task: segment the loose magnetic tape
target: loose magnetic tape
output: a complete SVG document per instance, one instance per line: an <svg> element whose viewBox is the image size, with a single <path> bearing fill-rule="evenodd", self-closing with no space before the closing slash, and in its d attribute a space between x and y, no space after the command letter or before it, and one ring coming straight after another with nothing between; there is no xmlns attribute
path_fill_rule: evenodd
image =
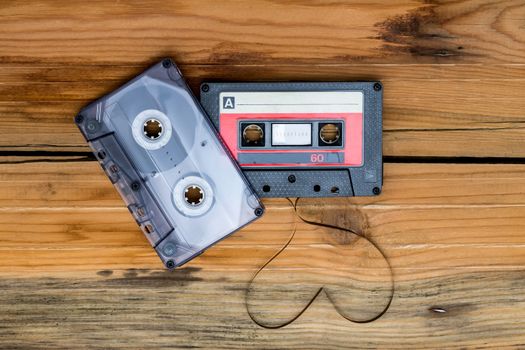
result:
<svg viewBox="0 0 525 350"><path fill-rule="evenodd" d="M75 121L107 175L126 203L129 210L167 268L177 267L200 254L207 248L263 214L263 207L254 191L231 155L222 143L218 134L187 86L179 70L170 59L165 59L115 91L88 105L75 117Z"/></svg>
<svg viewBox="0 0 525 350"><path fill-rule="evenodd" d="M206 82L201 85L200 100L207 113L219 130L221 136L260 197L321 197L344 196L367 196L380 194L382 186L382 86L380 82L241 83Z"/></svg>

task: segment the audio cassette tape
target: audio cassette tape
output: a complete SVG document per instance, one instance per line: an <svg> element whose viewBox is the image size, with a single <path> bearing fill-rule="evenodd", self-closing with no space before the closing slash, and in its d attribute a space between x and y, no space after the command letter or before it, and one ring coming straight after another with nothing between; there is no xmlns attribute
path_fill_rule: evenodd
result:
<svg viewBox="0 0 525 350"><path fill-rule="evenodd" d="M217 128L223 139L258 194L262 197L317 197L378 195L382 188L382 86L380 82L240 83L206 82L201 85L200 101Z"/></svg>
<svg viewBox="0 0 525 350"><path fill-rule="evenodd" d="M179 70L170 59L165 59L115 91L88 105L75 117L75 121L105 172L124 200L129 210L167 268L173 268L181 265L200 254L207 248L263 214L263 208L257 196L226 148L222 143L218 134L187 86Z"/></svg>

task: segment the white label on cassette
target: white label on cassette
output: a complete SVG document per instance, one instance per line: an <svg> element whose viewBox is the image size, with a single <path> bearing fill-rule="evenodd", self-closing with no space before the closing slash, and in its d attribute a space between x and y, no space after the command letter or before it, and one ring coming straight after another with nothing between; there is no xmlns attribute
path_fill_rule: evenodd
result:
<svg viewBox="0 0 525 350"><path fill-rule="evenodd" d="M272 145L291 146L311 145L312 139L312 124L300 124L294 123L286 124L276 123L272 125Z"/></svg>
<svg viewBox="0 0 525 350"><path fill-rule="evenodd" d="M220 93L220 113L237 114L260 113L278 114L295 113L363 113L363 93L360 91L277 91L275 92L224 92Z"/></svg>

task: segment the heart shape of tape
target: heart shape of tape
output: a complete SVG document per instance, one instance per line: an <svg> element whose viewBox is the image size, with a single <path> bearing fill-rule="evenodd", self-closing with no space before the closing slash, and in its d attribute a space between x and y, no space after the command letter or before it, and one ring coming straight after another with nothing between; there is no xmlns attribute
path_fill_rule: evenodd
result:
<svg viewBox="0 0 525 350"><path fill-rule="evenodd" d="M314 199L289 201L295 213L294 228L288 239L267 261L254 275L246 291L246 305L249 316L257 324L266 328L278 328L288 325L300 317L320 295L324 294L337 313L349 321L359 323L370 322L379 318L386 312L392 301L394 293L394 286L392 269L388 260L377 244L368 237L368 219L357 207L345 202L337 201L327 204L326 200Z"/></svg>

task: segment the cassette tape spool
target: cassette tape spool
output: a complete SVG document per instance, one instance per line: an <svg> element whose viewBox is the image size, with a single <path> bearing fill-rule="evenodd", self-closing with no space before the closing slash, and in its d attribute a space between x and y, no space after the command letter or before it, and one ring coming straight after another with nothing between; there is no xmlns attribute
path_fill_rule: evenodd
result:
<svg viewBox="0 0 525 350"><path fill-rule="evenodd" d="M260 197L309 197L368 196L380 194L382 187L382 86L379 82L244 83L206 82L201 85L200 99L203 107L219 130L222 137Z"/></svg>
<svg viewBox="0 0 525 350"><path fill-rule="evenodd" d="M129 210L165 265L170 269L179 266L200 254L207 248L263 214L263 208L257 196L224 145L216 131L187 86L180 72L171 60L165 59L115 91L85 107L76 117L75 121L107 175L126 203Z"/></svg>

